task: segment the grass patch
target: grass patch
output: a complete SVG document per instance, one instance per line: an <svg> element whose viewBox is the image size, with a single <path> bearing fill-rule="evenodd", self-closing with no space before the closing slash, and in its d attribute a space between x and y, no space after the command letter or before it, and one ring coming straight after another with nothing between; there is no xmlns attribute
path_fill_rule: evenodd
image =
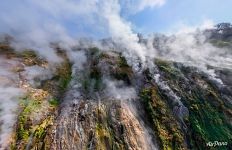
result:
<svg viewBox="0 0 232 150"><path fill-rule="evenodd" d="M118 61L117 68L112 72L111 73L111 77L112 75L115 79L125 81L126 84L130 85L131 83L131 78L133 74L133 72L131 68L127 63L126 59L121 54Z"/></svg>
<svg viewBox="0 0 232 150"><path fill-rule="evenodd" d="M49 100L49 104L53 107L57 107L59 104L60 103L58 99L52 98L54 99Z"/></svg>
<svg viewBox="0 0 232 150"><path fill-rule="evenodd" d="M63 62L60 66L57 67L57 77L56 77L59 81L58 80L59 84L59 90L62 92L64 92L68 86L72 78L71 73L72 75L72 69L71 71L72 65L68 62L67 61Z"/></svg>
<svg viewBox="0 0 232 150"><path fill-rule="evenodd" d="M173 69L179 70L171 66L166 62L160 62L156 63L160 69L164 78L164 80L168 81L170 88L176 92L176 94L180 96L183 104L188 108L189 112L189 116L188 120L185 120L186 124L188 127L188 131L186 134L187 139L189 142L189 149L207 149L206 143L210 141L224 141L229 143L232 139L232 126L228 122L225 116L225 111L230 110L229 106L226 106L222 99L221 95L212 87L208 81L197 72L194 68L181 66L179 69L188 80L179 79L178 81L174 76ZM201 86L198 81L204 81L204 84L206 84L207 89ZM226 149L226 147L221 147L221 149Z"/></svg>
<svg viewBox="0 0 232 150"><path fill-rule="evenodd" d="M26 142L27 142L29 137L31 133L31 129L30 114L34 111L39 109L40 107L40 102L35 100L27 99L29 98L25 98L21 100L20 105L22 107L22 111L19 116L18 119L17 136L17 140L22 140Z"/></svg>
<svg viewBox="0 0 232 150"><path fill-rule="evenodd" d="M140 94L140 98L141 98L145 106L145 111L146 109L148 116L149 114L149 118L153 124L153 128L158 137L158 139L163 150L164 149L173 149L178 150L183 149L185 148L184 143L184 137L179 126L177 122L174 118L171 111L168 106L166 102L161 98L156 88L154 87L152 88L147 88L142 90Z"/></svg>

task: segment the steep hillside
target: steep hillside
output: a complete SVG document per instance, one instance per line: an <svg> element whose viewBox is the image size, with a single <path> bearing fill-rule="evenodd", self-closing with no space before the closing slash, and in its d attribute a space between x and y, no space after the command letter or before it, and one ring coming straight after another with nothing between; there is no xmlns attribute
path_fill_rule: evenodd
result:
<svg viewBox="0 0 232 150"><path fill-rule="evenodd" d="M18 90L22 90L24 94L17 94L10 98L14 105L9 112L3 107L1 111L8 115L12 114L12 118L11 122L7 123L8 119L1 115L1 144L2 149L107 149L185 149L215 149L206 143L217 141L221 144L220 149L231 149L232 133L232 104L231 102L232 94L231 69L215 68L218 78L222 80L224 84L221 84L207 74L199 70L195 67L187 66L181 63L159 59L155 59L151 61L152 65L138 73L134 72L120 52L110 51L102 51L97 48L93 48L77 49L73 51L76 54L75 61L71 61L65 52L58 48L56 52L64 60L58 64L51 64L49 63L32 51L15 52L9 45L1 43L1 65L2 69L6 69L5 74L1 73L1 88L10 88L2 94L9 95L13 87ZM13 134L7 138L3 135L7 127L9 130L6 134ZM1 108L8 103L6 100L1 104ZM16 78L12 76L17 76L17 82Z"/></svg>

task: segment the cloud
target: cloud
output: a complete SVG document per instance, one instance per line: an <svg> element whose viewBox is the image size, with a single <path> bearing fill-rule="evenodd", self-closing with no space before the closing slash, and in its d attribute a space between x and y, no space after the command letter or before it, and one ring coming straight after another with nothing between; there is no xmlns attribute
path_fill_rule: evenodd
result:
<svg viewBox="0 0 232 150"><path fill-rule="evenodd" d="M197 31L197 30L201 30L201 31L206 29L210 29L214 28L215 23L214 21L209 19L207 19L203 20L200 24L193 25L189 25L183 22L177 23L179 24L174 25L174 27L167 32L168 35L175 34L184 34L193 33Z"/></svg>
<svg viewBox="0 0 232 150"><path fill-rule="evenodd" d="M166 2L166 0L121 0L120 2L122 7L123 7L124 10L125 8L125 12L131 14L135 14L139 12L145 10L143 9L150 8L159 7L165 4Z"/></svg>
<svg viewBox="0 0 232 150"><path fill-rule="evenodd" d="M14 0L2 2L2 9L0 9L0 21L1 19L0 32L4 32L13 36L16 40L11 44L18 50L29 48L36 50L43 56L52 61L59 61L59 58L52 49L50 45L51 42L60 42L60 45L67 49L70 48L77 43L75 38L79 36L78 33L87 37L92 34L113 37L114 42L121 46L121 49L126 51L128 58L136 54L143 62L145 58L144 47L138 43L138 37L133 31L131 23L122 17L121 13L129 7L133 7L138 12L150 7L152 8L164 4L165 0L146 0L126 1L127 5L121 5L125 2L121 0L77 0L79 1L71 0L67 1L63 0L55 0L51 1L47 0L40 1L32 0L25 0L21 2Z"/></svg>
<svg viewBox="0 0 232 150"><path fill-rule="evenodd" d="M35 1L27 0L29 4L30 2L33 6L38 7L44 11L45 11L51 15L56 18L68 18L77 15L83 15L92 13L97 11L98 0L77 0L79 1L71 0L67 1L63 0L59 0L49 1L51 0Z"/></svg>
<svg viewBox="0 0 232 150"><path fill-rule="evenodd" d="M144 9L158 7L164 5L166 1L164 0L80 0L76 1L72 0L67 1L63 0L55 0L51 1L47 0L40 1L32 0L25 0L21 2L15 0L3 1L0 11L0 18L1 22L0 27L0 32L5 32L11 35L16 39L12 42L12 46L18 50L22 50L26 48L37 50L37 52L51 61L59 61L60 59L53 50L50 45L51 42L59 42L61 47L66 49L70 49L79 42L75 38L79 35L75 31L80 30L89 36L92 31L96 34L100 34L101 32L112 38L113 42L117 44L121 53L126 57L129 64L133 66L134 70L138 70L141 62L145 62L147 57L158 57L158 52L152 46L153 42L151 40L148 46L138 43L139 39L137 35L133 30L132 24L122 16L125 13L129 14L133 13L137 13L144 10ZM196 29L201 30L212 27L213 22L207 19L202 25L192 26L191 27L181 24L177 27L182 29L175 32L174 36L170 38L160 46L164 52L168 52L165 57L168 59L174 58L179 61L184 60L188 61L187 58L191 58L191 61L197 63L209 62L209 60L217 60L215 61L211 61L212 64L222 62L224 57L217 57L221 52L216 48L209 44L205 43L205 37L200 34L195 34ZM213 57L213 54L218 54L217 56ZM230 60L228 58L224 60Z"/></svg>

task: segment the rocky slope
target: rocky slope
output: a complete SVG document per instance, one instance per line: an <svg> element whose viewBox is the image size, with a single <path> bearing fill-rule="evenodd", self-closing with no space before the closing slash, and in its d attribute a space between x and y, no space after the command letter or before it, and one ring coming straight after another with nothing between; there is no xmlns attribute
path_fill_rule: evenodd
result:
<svg viewBox="0 0 232 150"><path fill-rule="evenodd" d="M113 50L103 51L97 47L87 48L75 48L72 52L74 59L70 59L70 53L57 47L56 52L64 61L57 63L48 62L33 51L27 50L19 52L13 50L8 43L1 43L0 48L0 73L1 112L0 149L52 149L56 150L67 149L97 149L101 150L118 149L149 150L162 149L166 150L173 149L177 150L192 149L232 149L232 68L227 68L211 66L207 67L215 70L216 78L196 67L182 63L158 58L147 61L148 66L139 72L135 72L132 67L128 65L126 58L119 52ZM209 146L216 141L222 145Z"/></svg>

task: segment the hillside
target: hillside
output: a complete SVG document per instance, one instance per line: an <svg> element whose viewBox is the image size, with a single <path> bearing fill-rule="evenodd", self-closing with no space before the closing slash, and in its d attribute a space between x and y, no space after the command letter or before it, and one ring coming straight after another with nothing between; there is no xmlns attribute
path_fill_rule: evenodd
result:
<svg viewBox="0 0 232 150"><path fill-rule="evenodd" d="M149 149L173 149L177 150L188 149L216 149L212 144L221 144L219 149L232 149L232 68L230 64L224 66L206 65L208 70L214 70L214 77L193 63L186 63L177 57L173 59L167 59L169 54L168 47L166 52L161 48L165 48L160 44L171 40L174 44L176 39L159 35L153 39L153 45L160 51L154 59L147 59L145 67L141 64L137 66L138 70L133 67L124 53L116 50L116 48L108 47L108 50L104 50L100 47L75 47L70 52L58 46L54 48L56 54L63 61L52 63L41 56L36 52L32 50L15 51L8 42L2 42L0 46L0 71L1 115L1 145L1 149L96 149L102 150L117 149L136 149L140 150ZM218 43L222 41L230 42L212 35L207 41L213 42L218 49L223 49ZM226 53L231 58L231 49L227 48ZM143 39L141 43L148 45L148 39ZM194 62L199 60L189 56Z"/></svg>

